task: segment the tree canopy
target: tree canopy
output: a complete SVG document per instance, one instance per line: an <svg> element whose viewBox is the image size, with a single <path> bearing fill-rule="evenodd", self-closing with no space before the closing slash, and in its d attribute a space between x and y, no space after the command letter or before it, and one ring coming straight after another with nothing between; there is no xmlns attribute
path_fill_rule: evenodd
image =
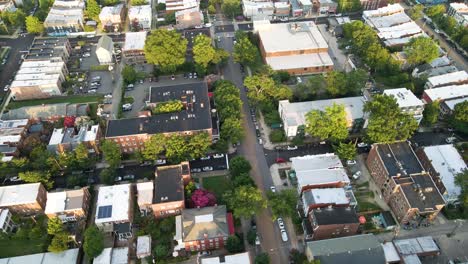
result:
<svg viewBox="0 0 468 264"><path fill-rule="evenodd" d="M144 49L146 60L150 63L154 64L161 68L162 72L175 72L176 68L184 63L185 59L188 41L184 38L178 33L174 30L157 29L151 32L151 34L147 37Z"/></svg>
<svg viewBox="0 0 468 264"><path fill-rule="evenodd" d="M71 235L67 232L63 232L62 230L62 232L55 234L51 241L51 242L48 248L48 251L55 253L58 253L67 250L68 248L69 235Z"/></svg>
<svg viewBox="0 0 468 264"><path fill-rule="evenodd" d="M424 63L429 63L438 57L439 55L438 45L429 37L419 36L421 37L411 38L411 39L405 49L405 52L407 56L407 62L413 65L418 65Z"/></svg>
<svg viewBox="0 0 468 264"><path fill-rule="evenodd" d="M194 59L195 63L202 67L202 69L206 71L206 70L210 64L216 64L220 62L229 56L224 50L220 49L215 49L211 44L211 40L207 35L202 34L195 37L194 41L193 50Z"/></svg>
<svg viewBox="0 0 468 264"><path fill-rule="evenodd" d="M94 225L88 227L85 231L84 236L84 240L83 249L86 255L90 258L94 258L101 254L104 249L104 234Z"/></svg>
<svg viewBox="0 0 468 264"><path fill-rule="evenodd" d="M54 218L49 219L47 229L47 233L50 235L55 235L64 231L64 228L63 223L58 217L54 217Z"/></svg>
<svg viewBox="0 0 468 264"><path fill-rule="evenodd" d="M43 184L47 188L52 188L53 183L51 179L51 176L49 172L37 171L28 171L24 172L20 172L18 175L20 179L26 182L31 183L35 183L39 182Z"/></svg>
<svg viewBox="0 0 468 264"><path fill-rule="evenodd" d="M110 140L104 140L101 146L101 149L103 153L105 161L109 164L111 168L116 168L120 165L121 159L121 152L120 148L118 144Z"/></svg>
<svg viewBox="0 0 468 264"><path fill-rule="evenodd" d="M255 264L269 264L270 262L270 258L268 254L266 253L262 253L258 255L255 258Z"/></svg>
<svg viewBox="0 0 468 264"><path fill-rule="evenodd" d="M455 180L455 184L460 187L461 191L459 198L459 200L463 205L464 207L468 208L468 170L466 169L456 175Z"/></svg>
<svg viewBox="0 0 468 264"><path fill-rule="evenodd" d="M424 5L420 4L416 4L418 5L414 5L409 11L409 16L414 20L418 20L422 18L423 16Z"/></svg>
<svg viewBox="0 0 468 264"><path fill-rule="evenodd" d="M258 59L260 55L258 50L256 46L252 44L247 35L243 35L238 39L236 44L234 46L233 55L234 61L242 64L248 66L252 66Z"/></svg>
<svg viewBox="0 0 468 264"><path fill-rule="evenodd" d="M287 189L282 191L276 192L268 192L267 196L268 198L268 203L271 208L272 212L273 220L275 220L279 217L283 216L284 217L291 217L295 214L297 214L296 208L297 200L298 200L297 191L293 189Z"/></svg>
<svg viewBox="0 0 468 264"><path fill-rule="evenodd" d="M348 137L348 127L345 109L343 105L335 104L332 106L326 107L325 111L313 110L305 115L306 119L305 132L312 136L318 137L322 140L329 139L335 141L343 140Z"/></svg>
<svg viewBox="0 0 468 264"><path fill-rule="evenodd" d="M454 112L452 117L451 120L452 125L459 131L463 133L468 134L468 101L464 101L464 102L456 104L454 108Z"/></svg>
<svg viewBox="0 0 468 264"><path fill-rule="evenodd" d="M244 81L244 85L249 89L247 95L254 103L261 104L271 100L278 101L278 100L289 99L292 97L292 93L290 89L286 86L281 84L277 84L270 76L262 74L259 74L247 77L246 77Z"/></svg>
<svg viewBox="0 0 468 264"><path fill-rule="evenodd" d="M224 14L225 15L230 18L233 18L237 16L242 14L242 9L240 0L225 0L223 1L222 2L221 7Z"/></svg>
<svg viewBox="0 0 468 264"><path fill-rule="evenodd" d="M234 84L228 81L217 81L215 84L215 88L214 97L221 123L221 137L223 141L230 142L237 142L241 140L244 136L244 131L242 125L242 102L240 98L240 93L238 88L234 86Z"/></svg>
<svg viewBox="0 0 468 264"><path fill-rule="evenodd" d="M28 16L25 21L26 27L27 32L30 33L35 34L39 34L43 32L44 31L44 27L42 22L40 22L38 18L33 16Z"/></svg>
<svg viewBox="0 0 468 264"><path fill-rule="evenodd" d="M232 176L237 176L244 173L249 173L251 169L251 166L249 161L242 156L236 156L229 160L229 169Z"/></svg>
<svg viewBox="0 0 468 264"><path fill-rule="evenodd" d="M135 70L132 66L128 65L125 65L121 72L122 77L125 85L132 84L133 84L136 82L137 78L137 74Z"/></svg>
<svg viewBox="0 0 468 264"><path fill-rule="evenodd" d="M353 142L345 143L341 142L334 148L336 148L335 150L340 159L347 160L352 160L356 157L357 153L357 151L355 145L354 146Z"/></svg>
<svg viewBox="0 0 468 264"><path fill-rule="evenodd" d="M374 95L374 100L366 102L364 109L365 112L369 113L367 132L367 136L371 142L390 143L395 141L408 139L418 127L417 121L410 114L402 113L395 98L385 95Z"/></svg>
<svg viewBox="0 0 468 264"><path fill-rule="evenodd" d="M244 246L242 240L236 235L232 235L230 236L229 236L226 242L226 250L230 253L238 253L243 251L244 250Z"/></svg>
<svg viewBox="0 0 468 264"><path fill-rule="evenodd" d="M266 208L267 203L264 199L260 190L251 186L240 186L233 191L231 190L227 191L223 196L223 198L226 202L229 208L232 208L234 216L239 217L243 217L247 218L253 216L262 209Z"/></svg>
<svg viewBox="0 0 468 264"><path fill-rule="evenodd" d="M101 11L101 9L99 5L96 0L87 0L86 3L85 15L90 19L94 20L95 21L99 21L99 15Z"/></svg>
<svg viewBox="0 0 468 264"><path fill-rule="evenodd" d="M422 123L429 126L434 124L437 122L439 114L440 104L438 101L434 101L436 102L429 103L425 105L423 115Z"/></svg>

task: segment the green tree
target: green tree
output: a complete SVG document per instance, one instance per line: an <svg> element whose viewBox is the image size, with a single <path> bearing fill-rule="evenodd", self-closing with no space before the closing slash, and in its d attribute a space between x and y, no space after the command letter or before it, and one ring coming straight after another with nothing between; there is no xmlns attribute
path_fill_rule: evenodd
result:
<svg viewBox="0 0 468 264"><path fill-rule="evenodd" d="M346 74L346 90L344 90L342 94L345 95L358 95L361 91L365 85L366 82L368 78L368 75L366 71L362 69L358 69L350 72Z"/></svg>
<svg viewBox="0 0 468 264"><path fill-rule="evenodd" d="M147 5L148 4L147 0L131 0L132 7L133 6Z"/></svg>
<svg viewBox="0 0 468 264"><path fill-rule="evenodd" d="M443 14L446 13L446 8L444 4L440 4L438 5L434 5L427 8L425 12L426 14L427 15L432 18Z"/></svg>
<svg viewBox="0 0 468 264"><path fill-rule="evenodd" d="M237 118L230 118L232 117L225 119L222 125L221 126L221 137L231 142L238 142L242 140L245 134L244 133L244 129L242 126L242 120L241 120Z"/></svg>
<svg viewBox="0 0 468 264"><path fill-rule="evenodd" d="M266 253L262 253L260 254L255 257L255 264L268 264L270 263L270 259L268 254Z"/></svg>
<svg viewBox="0 0 468 264"><path fill-rule="evenodd" d="M291 217L295 214L297 214L296 208L297 200L298 200L297 191L293 189L288 189L278 192L272 192L270 191L267 193L268 203L271 208L273 220L275 220L281 216L287 217Z"/></svg>
<svg viewBox="0 0 468 264"><path fill-rule="evenodd" d="M220 81L216 83L216 87L214 97L217 106L223 106L217 108L221 121L223 121L228 117L240 119L241 115L242 102L240 98L240 92L238 88L234 86L231 82L227 81Z"/></svg>
<svg viewBox="0 0 468 264"><path fill-rule="evenodd" d="M60 233L64 231L64 227L63 223L58 217L54 217L54 218L49 219L47 229L47 233L50 235L55 235Z"/></svg>
<svg viewBox="0 0 468 264"><path fill-rule="evenodd" d="M48 248L48 251L55 253L58 253L64 251L68 249L69 233L65 232L62 232L55 234L51 241L51 243Z"/></svg>
<svg viewBox="0 0 468 264"><path fill-rule="evenodd" d="M200 133L198 133L190 137L188 144L188 154L189 152L192 159L196 159L206 155L206 153L210 146L212 142L210 137L208 133L204 132Z"/></svg>
<svg viewBox="0 0 468 264"><path fill-rule="evenodd" d="M251 165L249 161L242 156L235 156L234 158L230 159L229 164L229 166L230 174L235 177L244 173L249 173L251 169Z"/></svg>
<svg viewBox="0 0 468 264"><path fill-rule="evenodd" d="M256 241L257 234L256 230L251 229L251 230L248 231L247 236L247 240L250 245L255 245L255 241Z"/></svg>
<svg viewBox="0 0 468 264"><path fill-rule="evenodd" d="M237 175L233 175L231 178L232 185L236 188L240 187L241 186L247 186L256 187L256 185L254 181L250 176L248 173L244 173Z"/></svg>
<svg viewBox="0 0 468 264"><path fill-rule="evenodd" d="M40 22L38 18L33 16L28 16L25 21L26 27L27 32L29 33L36 34L40 34L44 31L44 27L42 22Z"/></svg>
<svg viewBox="0 0 468 264"><path fill-rule="evenodd" d="M142 151L143 158L146 160L154 160L158 159L158 155L162 153L164 151L165 147L165 141L166 137L162 134L156 134L151 136L151 138L144 143L144 148Z"/></svg>
<svg viewBox="0 0 468 264"><path fill-rule="evenodd" d="M0 13L0 16L4 23L8 25L10 25L14 27L18 27L24 25L26 16L22 9L18 9L17 10L13 12L7 11Z"/></svg>
<svg viewBox="0 0 468 264"><path fill-rule="evenodd" d="M257 213L262 209L266 208L267 203L262 196L261 191L256 188L249 186L241 186L233 191L231 190L226 192L223 197L227 204L233 211L234 216L239 217L244 217L246 218L251 217Z"/></svg>
<svg viewBox="0 0 468 264"><path fill-rule="evenodd" d="M243 14L242 13L242 9L241 5L240 0L223 0L221 6L222 10L225 15L230 18L234 18L235 16Z"/></svg>
<svg viewBox="0 0 468 264"><path fill-rule="evenodd" d="M346 75L342 72L336 71L332 71L328 73L327 74L325 79L326 81L326 88L329 94L333 96L336 96L340 94L343 94L346 89Z"/></svg>
<svg viewBox="0 0 468 264"><path fill-rule="evenodd" d="M459 200L464 207L467 208L468 208L468 169L466 169L462 171L455 176L455 184L460 187L461 191L459 198Z"/></svg>
<svg viewBox="0 0 468 264"><path fill-rule="evenodd" d="M116 168L120 165L121 159L121 152L120 148L118 144L110 140L104 140L101 146L101 148L105 161L109 164L111 168Z"/></svg>
<svg viewBox="0 0 468 264"><path fill-rule="evenodd" d="M468 101L464 101L464 102L456 104L454 108L454 112L452 117L451 119L451 123L454 127L454 128L463 133L468 134Z"/></svg>
<svg viewBox="0 0 468 264"><path fill-rule="evenodd" d="M101 182L108 185L112 185L114 182L114 177L116 176L116 172L115 168L106 168L102 170L99 175Z"/></svg>
<svg viewBox="0 0 468 264"><path fill-rule="evenodd" d="M99 5L96 0L88 0L86 3L85 15L90 19L94 20L95 21L99 21L99 15L101 11L101 9Z"/></svg>
<svg viewBox="0 0 468 264"><path fill-rule="evenodd" d="M152 112L155 114L169 113L176 112L180 112L184 107L183 103L179 100L171 100L169 101L157 103Z"/></svg>
<svg viewBox="0 0 468 264"><path fill-rule="evenodd" d="M306 123L305 132L313 136L318 137L322 140L329 139L335 141L344 139L348 137L348 128L346 114L345 110L343 105L335 104L333 106L327 107L326 106L325 111L313 110L306 114Z"/></svg>
<svg viewBox="0 0 468 264"><path fill-rule="evenodd" d="M89 167L90 163L89 154L89 152L86 146L82 143L81 143L75 148L74 152L74 156L76 161L82 169L83 168Z"/></svg>
<svg viewBox="0 0 468 264"><path fill-rule="evenodd" d="M157 244L159 245L156 245L153 251L154 254L157 259L161 259L166 258L169 252L167 246L162 244Z"/></svg>
<svg viewBox="0 0 468 264"><path fill-rule="evenodd" d="M301 252L298 250L294 248L290 250L289 255L289 259L291 264L308 264L306 255Z"/></svg>
<svg viewBox="0 0 468 264"><path fill-rule="evenodd" d="M418 65L424 63L429 63L435 59L439 56L438 46L432 39L428 37L420 36L421 37L411 38L411 39L405 49L405 52L407 56L407 60L409 64Z"/></svg>
<svg viewBox="0 0 468 264"><path fill-rule="evenodd" d="M48 172L36 171L27 171L25 172L20 172L18 175L20 179L26 182L31 183L35 183L39 182L43 184L46 188L51 188L53 184L52 179L51 181L51 176Z"/></svg>
<svg viewBox="0 0 468 264"><path fill-rule="evenodd" d="M137 74L135 70L132 66L126 65L125 66L122 70L121 74L125 85L132 84L133 84L136 82L137 78Z"/></svg>
<svg viewBox="0 0 468 264"><path fill-rule="evenodd" d="M188 145L186 141L186 138L181 135L175 134L174 134L167 137L166 138L166 157L170 160L176 163L177 163L187 158L188 150Z"/></svg>
<svg viewBox="0 0 468 264"><path fill-rule="evenodd" d="M244 246L243 243L240 238L236 235L233 235L229 236L226 242L226 250L230 253L236 253L241 252L244 250Z"/></svg>
<svg viewBox="0 0 468 264"><path fill-rule="evenodd" d="M355 145L351 142L347 143L340 142L336 147L335 151L340 158L340 159L347 160L352 160L356 157L357 153Z"/></svg>
<svg viewBox="0 0 468 264"><path fill-rule="evenodd" d="M395 141L408 139L418 127L416 120L411 116L401 112L395 98L385 95L374 95L374 100L366 102L364 109L365 112L369 113L367 132L367 136L371 142L388 143L395 142Z"/></svg>
<svg viewBox="0 0 468 264"><path fill-rule="evenodd" d="M150 63L157 65L164 72L175 72L176 68L181 65L185 62L185 58L187 47L188 41L184 38L180 34L173 30L158 29L151 32L151 34L147 37L144 49L146 60Z"/></svg>
<svg viewBox="0 0 468 264"><path fill-rule="evenodd" d="M422 122L425 126L426 125L430 126L436 123L438 118L439 112L440 103L438 101L434 101L436 102L429 103L425 105L423 114L423 118Z"/></svg>
<svg viewBox="0 0 468 264"><path fill-rule="evenodd" d="M233 55L234 61L239 63L243 65L250 66L254 65L255 63L259 58L259 52L256 46L254 46L248 38L249 37L245 36L237 40L237 42L234 46Z"/></svg>
<svg viewBox="0 0 468 264"><path fill-rule="evenodd" d="M310 77L304 82L297 84L293 91L294 96L299 100L302 101L309 99L309 100L314 98L312 97L318 94L316 93L324 88L325 88L325 80L323 76L324 75L318 74L320 75L315 75Z"/></svg>
<svg viewBox="0 0 468 264"><path fill-rule="evenodd" d="M287 86L283 85L278 85L270 76L264 75L254 75L245 78L244 84L249 90L247 95L253 102L258 103L264 103L271 100L279 100L288 99L292 97L292 92Z"/></svg>
<svg viewBox="0 0 468 264"><path fill-rule="evenodd" d="M94 225L88 227L85 231L84 236L84 240L83 249L88 258L94 258L100 255L102 252L104 248L104 234Z"/></svg>
<svg viewBox="0 0 468 264"><path fill-rule="evenodd" d="M194 43L193 50L194 59L195 63L202 67L205 72L209 64L216 64L220 62L229 55L224 52L224 51L220 49L218 50L214 48L211 44L211 39L207 36L202 34L195 37Z"/></svg>
<svg viewBox="0 0 468 264"><path fill-rule="evenodd" d="M412 7L409 12L410 17L414 20L418 20L422 18L423 16L424 5L420 4L417 4Z"/></svg>

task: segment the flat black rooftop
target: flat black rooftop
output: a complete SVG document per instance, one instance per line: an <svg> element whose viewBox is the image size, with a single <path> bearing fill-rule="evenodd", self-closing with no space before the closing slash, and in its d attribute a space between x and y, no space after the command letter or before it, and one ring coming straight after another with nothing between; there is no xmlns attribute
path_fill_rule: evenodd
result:
<svg viewBox="0 0 468 264"><path fill-rule="evenodd" d="M346 224L359 223L358 217L355 210L350 207L333 207L335 208L316 209L312 210L313 217L315 218L317 225Z"/></svg>
<svg viewBox="0 0 468 264"><path fill-rule="evenodd" d="M402 176L420 173L424 170L423 169L419 161L408 142L396 142L389 144L378 144L376 145L379 155L383 161L386 168L390 176L396 176L399 172Z"/></svg>
<svg viewBox="0 0 468 264"><path fill-rule="evenodd" d="M184 188L182 176L182 166L177 165L175 166L170 166L158 167L156 171L157 175L154 182L154 203L163 203L184 200Z"/></svg>
<svg viewBox="0 0 468 264"><path fill-rule="evenodd" d="M210 106L207 87L205 83L196 83L192 84L188 84L160 87L150 87L149 102L154 103L163 102L173 100L179 100L183 102L185 108L181 111L176 113L169 113L153 115L150 117L143 117L115 120L109 120L106 133L106 137L113 137L142 134L153 134L192 131L198 131L208 129L212 129L212 122Z"/></svg>
<svg viewBox="0 0 468 264"><path fill-rule="evenodd" d="M401 188L407 199L411 207L412 208L416 208L422 213L426 212L430 213L430 212L438 210L436 207L437 205L441 206L445 204L445 201L439 192L432 179L430 175L424 174L426 175L414 175L409 178L413 181L410 183L401 184Z"/></svg>

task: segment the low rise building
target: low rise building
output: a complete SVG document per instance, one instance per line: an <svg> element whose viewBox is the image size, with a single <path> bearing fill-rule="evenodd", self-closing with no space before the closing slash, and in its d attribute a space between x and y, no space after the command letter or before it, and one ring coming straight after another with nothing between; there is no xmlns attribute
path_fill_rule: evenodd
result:
<svg viewBox="0 0 468 264"><path fill-rule="evenodd" d="M399 107L403 113L408 114L414 117L414 118L419 124L423 118L424 104L421 100L414 95L411 91L406 88L398 88L396 89L388 89L384 90L383 94L389 96L393 97L396 101Z"/></svg>
<svg viewBox="0 0 468 264"><path fill-rule="evenodd" d="M33 41L30 48L28 52L25 56L24 61L62 61L67 62L71 54L72 49L68 38L62 37L36 37ZM58 65L49 65L52 67ZM65 79L65 76L61 77Z"/></svg>
<svg viewBox="0 0 468 264"><path fill-rule="evenodd" d="M451 99L443 101L440 105L440 113L442 117L447 116L453 115L456 105L462 103L466 101L468 101L468 97L464 97L464 98Z"/></svg>
<svg viewBox="0 0 468 264"><path fill-rule="evenodd" d="M420 237L407 239L403 239L393 240L393 245L395 250L400 257L400 263L422 263L420 257L436 256L440 254L440 250L438 246L432 237L428 236L424 237ZM387 243L392 243L391 241Z"/></svg>
<svg viewBox="0 0 468 264"><path fill-rule="evenodd" d="M312 2L314 11L320 14L335 14L337 9L338 4L335 2L331 0L315 0L313 1Z"/></svg>
<svg viewBox="0 0 468 264"><path fill-rule="evenodd" d="M274 12L274 3L269 1L257 1L243 0L241 4L242 4L243 13L244 17L246 17L250 19L254 18L255 19L265 19L269 20L273 18Z"/></svg>
<svg viewBox="0 0 468 264"><path fill-rule="evenodd" d="M72 222L81 220L86 219L90 203L91 196L89 191L87 187L81 189L64 191L58 192L47 192L47 201L45 209L45 213L49 218L53 218L57 217L64 222Z"/></svg>
<svg viewBox="0 0 468 264"><path fill-rule="evenodd" d="M84 28L84 14L85 2L80 0L69 1L57 0L53 4L44 22L44 26L45 30L49 36L65 36L71 33L82 32Z"/></svg>
<svg viewBox="0 0 468 264"><path fill-rule="evenodd" d="M125 21L125 9L123 4L118 4L114 6L106 6L102 8L99 17L102 27L102 29L107 31L108 32L118 32L122 30L124 21Z"/></svg>
<svg viewBox="0 0 468 264"><path fill-rule="evenodd" d="M321 209L319 208L311 210L310 214L308 215L313 231L312 240L318 240L356 235L360 224L356 212L353 208L349 207L330 207Z"/></svg>
<svg viewBox="0 0 468 264"><path fill-rule="evenodd" d="M350 194L343 188L320 188L318 189L313 189L307 190L302 193L302 200L304 211L304 215L307 216L313 209L331 207L350 207L352 200L356 201L350 197L352 194L352 190Z"/></svg>
<svg viewBox="0 0 468 264"><path fill-rule="evenodd" d="M360 235L350 236L345 237L314 241L307 242L305 248L305 253L309 261L318 260L322 264L329 264L344 263L351 264L374 263L386 263L384 251L381 244L373 234L364 234Z"/></svg>
<svg viewBox="0 0 468 264"><path fill-rule="evenodd" d="M173 249L176 251L183 249L187 251L203 251L223 248L229 236L234 234L234 223L232 213L227 213L225 205L216 205L218 206L190 209L182 210L182 215L176 217L176 234L174 238L177 242L177 246Z"/></svg>
<svg viewBox="0 0 468 264"><path fill-rule="evenodd" d="M80 250L78 247L73 249L68 249L58 253L49 252L33 254L6 258L1 259L1 262L10 264L15 263L22 264L20 263L48 264L63 263L72 264L76 264L81 263Z"/></svg>
<svg viewBox="0 0 468 264"><path fill-rule="evenodd" d="M100 255L93 259L93 263L96 264L124 264L129 263L130 258L129 253L129 248L127 247L116 247L114 248L104 248L104 249Z"/></svg>
<svg viewBox="0 0 468 264"><path fill-rule="evenodd" d="M298 193L301 194L307 190L315 188L340 188L349 184L350 182L345 169L342 164L338 156L333 153L328 153L326 154L310 155L299 157L295 157L291 158L293 175L297 180Z"/></svg>
<svg viewBox="0 0 468 264"><path fill-rule="evenodd" d="M35 106L29 106L21 107L16 109L12 109L2 115L1 119L6 120L27 119L35 121L40 121L55 122L67 116L79 117L80 116L87 116L88 104L78 104L60 103L58 104L47 104Z"/></svg>
<svg viewBox="0 0 468 264"><path fill-rule="evenodd" d="M372 176L378 188L382 191L382 195L384 199L389 205L393 212L398 222L402 224L423 224L431 222L445 205L445 201L431 177L424 169L412 148L408 142L396 142L389 144L373 144L367 159L367 165Z"/></svg>
<svg viewBox="0 0 468 264"><path fill-rule="evenodd" d="M199 7L199 1L195 0L165 0L166 8L166 13L171 13L176 12L181 10L190 9L197 7Z"/></svg>
<svg viewBox="0 0 468 264"><path fill-rule="evenodd" d="M127 32L125 37L125 41L122 50L124 58L126 63L132 65L137 64L146 63L146 58L144 53L144 49L146 38L148 33L144 31L142 32Z"/></svg>
<svg viewBox="0 0 468 264"><path fill-rule="evenodd" d="M95 223L99 229L105 232L111 232L120 240L125 240L132 237L133 206L132 193L132 189L131 184L120 184L122 185L105 186L101 186L98 191L98 196L96 206Z"/></svg>
<svg viewBox="0 0 468 264"><path fill-rule="evenodd" d="M453 66L451 60L446 56L442 56L440 57L435 59L428 63L418 66L413 69L412 76L418 78L425 76L430 77L431 77L447 73L451 72L447 72L439 74L434 74L438 72L439 72L438 68L446 68L452 66Z"/></svg>
<svg viewBox="0 0 468 264"><path fill-rule="evenodd" d="M274 6L274 15L278 18L282 18L289 17L289 15L291 11L291 6L289 2L273 2Z"/></svg>
<svg viewBox="0 0 468 264"><path fill-rule="evenodd" d="M150 235L147 235L143 236L138 236L137 241L136 255L138 259L146 258L147 257L151 256L152 252L151 241L151 237Z"/></svg>
<svg viewBox="0 0 468 264"><path fill-rule="evenodd" d="M153 203L154 186L154 182L152 181L148 181L146 182L140 182L136 184L137 192L137 202L140 212L145 215L151 213L151 206Z"/></svg>
<svg viewBox="0 0 468 264"><path fill-rule="evenodd" d="M105 65L112 64L113 62L113 56L114 44L112 40L109 36L104 35L100 37L99 41L98 41L95 53L98 60L101 65Z"/></svg>
<svg viewBox="0 0 468 264"><path fill-rule="evenodd" d="M80 127L60 128L54 128L47 149L51 152L59 154L72 151L80 144L84 144L87 148L90 153L96 154L100 153L99 148L100 132L99 125L87 126L89 125L85 125Z"/></svg>
<svg viewBox="0 0 468 264"><path fill-rule="evenodd" d="M364 124L365 115L363 109L366 99L362 96L356 96L358 97L353 97L334 99L321 100L305 102L290 103L289 100L283 100L279 101L278 111L283 123L283 128L287 137L291 138L296 136L300 130L303 130L306 124L306 114L313 110L325 111L327 107L331 107L335 104L344 106L346 114L347 122L348 126L350 129L357 125L363 126ZM359 120L363 122L355 122Z"/></svg>
<svg viewBox="0 0 468 264"><path fill-rule="evenodd" d="M16 120L11 120L7 121L3 120L0 120L0 153L3 158L8 157L15 157L19 155L18 147L22 146L22 144L28 133L28 128L30 127L30 123L28 119L20 119Z"/></svg>
<svg viewBox="0 0 468 264"><path fill-rule="evenodd" d="M437 101L442 102L454 99L458 99L467 97L468 95L468 84L464 84L460 85L452 85L431 89L429 89L425 90L422 96L423 101L427 103L431 103Z"/></svg>
<svg viewBox="0 0 468 264"><path fill-rule="evenodd" d="M168 135L172 134L191 135L198 133L205 132L213 139L218 133L214 128L213 124L217 119L214 122L212 117L216 113L212 113L206 83L199 83L197 84L190 84L160 87L151 87L149 99L147 104L153 106L160 102L179 100L183 103L183 108L180 112L157 114L144 117L114 120L109 120L106 133L106 138L119 144L123 153L130 153L140 150L144 148L144 144L153 134L161 134Z"/></svg>
<svg viewBox="0 0 468 264"><path fill-rule="evenodd" d="M424 87L426 89L431 89L440 87L444 86L455 85L468 84L468 73L465 71L456 71L458 72L454 72L441 75L428 78L426 83Z"/></svg>
<svg viewBox="0 0 468 264"><path fill-rule="evenodd" d="M176 23L175 27L180 30L192 28L196 28L202 26L204 23L204 16L202 12L201 12L197 6L193 8L178 11L175 13Z"/></svg>
<svg viewBox="0 0 468 264"><path fill-rule="evenodd" d="M143 5L139 6L131 6L128 11L128 17L130 22L130 26L136 31L143 30L151 30L152 22L152 12L151 5Z"/></svg>
<svg viewBox="0 0 468 264"><path fill-rule="evenodd" d="M449 6L447 14L451 16L460 24L458 25L467 26L468 26L468 6L464 3L450 3Z"/></svg>
<svg viewBox="0 0 468 264"><path fill-rule="evenodd" d="M387 6L389 2L388 0L360 0L360 3L363 10L374 10ZM394 3L400 2L398 1L394 1Z"/></svg>
<svg viewBox="0 0 468 264"><path fill-rule="evenodd" d="M455 178L457 174L467 169L468 169L462 157L453 145L438 145L434 146L429 146L420 148L416 152L424 168L432 177L438 189L448 203L457 203L461 192L461 188L455 183Z"/></svg>
<svg viewBox="0 0 468 264"><path fill-rule="evenodd" d="M246 264L251 264L252 262L248 251L243 253L239 253L230 255L224 255L220 256L212 257L201 258L201 264L241 264L239 263Z"/></svg>
<svg viewBox="0 0 468 264"><path fill-rule="evenodd" d="M0 209L0 232L9 233L11 233L14 229L16 226L12 219L12 215L9 209L5 208L7 209Z"/></svg>
<svg viewBox="0 0 468 264"><path fill-rule="evenodd" d="M12 213L26 216L29 215L43 214L46 205L47 197L47 191L41 183L28 183L30 184L25 184L6 186L0 187L0 208L5 209L9 209Z"/></svg>
<svg viewBox="0 0 468 264"><path fill-rule="evenodd" d="M297 75L327 72L333 70L333 62L328 53L328 45L315 24L312 22L295 22L291 23L265 24L258 28L258 32L260 41L260 51L265 62L275 70L283 70L288 72L293 75Z"/></svg>

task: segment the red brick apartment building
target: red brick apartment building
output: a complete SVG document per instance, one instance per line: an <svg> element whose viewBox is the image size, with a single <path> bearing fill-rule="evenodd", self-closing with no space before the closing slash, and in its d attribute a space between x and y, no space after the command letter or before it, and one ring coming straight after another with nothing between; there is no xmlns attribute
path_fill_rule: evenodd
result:
<svg viewBox="0 0 468 264"><path fill-rule="evenodd" d="M360 224L358 218L358 216L353 208L349 207L330 207L328 208L319 208L312 210L308 217L312 227L312 239L315 240L327 239L339 237L349 236L357 234L358 229Z"/></svg>
<svg viewBox="0 0 468 264"><path fill-rule="evenodd" d="M376 184L381 190L384 200L388 203L397 219L401 224L414 223L418 223L424 220L430 221L434 219L445 204L444 200L431 177L423 168L412 148L408 142L398 142L389 144L373 144L367 159L367 165L372 176Z"/></svg>
<svg viewBox="0 0 468 264"><path fill-rule="evenodd" d="M136 151L140 151L144 149L144 144L153 134L162 134L166 135L177 134L189 136L198 133L205 132L209 134L212 139L218 138L217 120L216 113L212 113L206 83L198 83L161 87L151 87L147 105L151 107L157 105L157 103L175 100L179 100L183 103L184 107L180 112L159 114L151 115L149 110L147 116L133 118L113 120L108 121L105 138L119 144L123 153L132 153Z"/></svg>

